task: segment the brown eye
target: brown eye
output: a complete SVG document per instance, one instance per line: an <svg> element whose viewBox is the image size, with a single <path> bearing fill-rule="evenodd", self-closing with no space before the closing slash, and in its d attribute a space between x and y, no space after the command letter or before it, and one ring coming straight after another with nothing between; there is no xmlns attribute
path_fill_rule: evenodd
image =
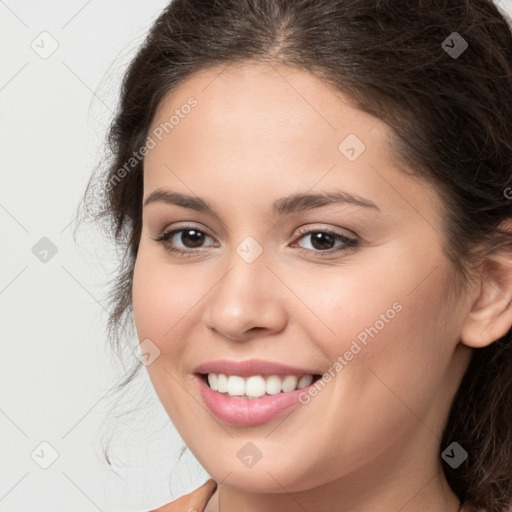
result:
<svg viewBox="0 0 512 512"><path fill-rule="evenodd" d="M331 249L336 240L332 235L328 233L319 232L310 233L311 241L311 245L317 250L322 250Z"/></svg>
<svg viewBox="0 0 512 512"><path fill-rule="evenodd" d="M193 229L187 229L183 230L180 230L174 233L181 232L181 236L177 238L187 247L191 248L195 248L200 247L204 240L205 236L203 232ZM187 242L190 241L190 244Z"/></svg>
<svg viewBox="0 0 512 512"><path fill-rule="evenodd" d="M201 251L206 238L212 238L201 230L194 226L184 226L179 228L167 231L157 238L155 238L155 241L162 244L169 251L182 254L190 254Z"/></svg>
<svg viewBox="0 0 512 512"><path fill-rule="evenodd" d="M303 239L305 240L309 238L312 249L299 248L303 252L322 254L330 254L350 250L354 250L358 244L358 240L353 238L347 237L339 233L327 230L304 230L300 234L299 240ZM333 244L337 242L341 243L337 247Z"/></svg>

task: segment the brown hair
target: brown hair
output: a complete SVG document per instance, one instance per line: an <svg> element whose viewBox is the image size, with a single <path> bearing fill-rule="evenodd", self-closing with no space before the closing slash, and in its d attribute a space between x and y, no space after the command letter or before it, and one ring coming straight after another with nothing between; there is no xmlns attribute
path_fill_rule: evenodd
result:
<svg viewBox="0 0 512 512"><path fill-rule="evenodd" d="M119 106L108 133L109 169L91 178L83 200L94 221L105 221L106 233L122 252L122 261L110 291L109 340L120 355L123 351L122 333L132 321L131 293L133 272L141 231L143 161L132 157L146 143L150 123L161 100L195 72L217 65L234 65L252 61L284 64L312 72L342 91L356 107L386 122L392 130L391 148L404 171L436 186L443 198L445 253L453 265L456 288L462 291L476 261L512 241L512 235L501 229L501 223L512 216L512 97L512 40L510 19L489 0L271 0L174 0L159 16L124 76ZM506 335L484 348L474 349L471 361L455 397L441 441L441 450L456 440L468 453L468 459L456 469L443 465L448 482L469 511L505 512L512 500L512 329ZM119 388L130 382L143 365L137 361ZM484 242L485 252L474 250Z"/></svg>

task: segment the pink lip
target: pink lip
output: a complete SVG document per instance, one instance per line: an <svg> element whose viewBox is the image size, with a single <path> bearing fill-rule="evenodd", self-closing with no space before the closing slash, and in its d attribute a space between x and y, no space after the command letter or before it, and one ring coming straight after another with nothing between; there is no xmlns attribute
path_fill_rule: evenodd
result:
<svg viewBox="0 0 512 512"><path fill-rule="evenodd" d="M264 376L273 375L294 375L298 376L309 375L317 375L322 373L317 370L300 368L273 362L255 359L242 361L226 360L217 360L200 365L193 371L196 373L206 374L210 373L230 375L236 375L244 377L255 375L260 375Z"/></svg>
<svg viewBox="0 0 512 512"><path fill-rule="evenodd" d="M261 424L271 420L287 409L300 403L298 399L301 393L308 392L308 388L314 385L314 381L310 386L295 391L252 399L237 397L230 397L214 391L209 387L201 376L196 375L201 395L205 403L212 413L221 421L235 425L244 426L251 426Z"/></svg>

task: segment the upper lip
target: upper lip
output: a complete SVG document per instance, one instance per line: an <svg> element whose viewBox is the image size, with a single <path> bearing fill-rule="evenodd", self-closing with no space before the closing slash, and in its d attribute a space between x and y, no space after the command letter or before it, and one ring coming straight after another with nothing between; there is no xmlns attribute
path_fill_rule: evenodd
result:
<svg viewBox="0 0 512 512"><path fill-rule="evenodd" d="M294 375L298 376L309 375L319 375L318 371L306 368L301 368L270 361L266 361L257 359L251 359L242 361L230 360L216 360L202 364L195 368L195 373L204 374L212 373L217 374L244 376L262 375Z"/></svg>

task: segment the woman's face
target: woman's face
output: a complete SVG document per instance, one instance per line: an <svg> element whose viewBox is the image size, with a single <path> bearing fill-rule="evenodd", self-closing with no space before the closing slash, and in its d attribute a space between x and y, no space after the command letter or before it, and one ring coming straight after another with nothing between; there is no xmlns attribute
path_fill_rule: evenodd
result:
<svg viewBox="0 0 512 512"><path fill-rule="evenodd" d="M162 403L181 436L208 473L218 481L247 491L277 493L302 491L337 481L356 486L376 479L425 475L424 484L440 466L440 438L451 401L467 364L470 350L458 341L465 310L448 293L447 282L452 271L444 254L439 198L434 188L404 175L391 160L388 125L350 106L341 93L307 72L281 66L250 64L240 67L213 68L195 75L165 98L154 117L149 134L152 139L144 163L144 196L143 224L133 283L133 304L137 332L147 359L147 371ZM210 378L224 393L208 388L202 373L227 375ZM163 233L180 229L164 242L156 241ZM308 375L325 375L308 386ZM234 395L244 392L261 398Z"/></svg>

